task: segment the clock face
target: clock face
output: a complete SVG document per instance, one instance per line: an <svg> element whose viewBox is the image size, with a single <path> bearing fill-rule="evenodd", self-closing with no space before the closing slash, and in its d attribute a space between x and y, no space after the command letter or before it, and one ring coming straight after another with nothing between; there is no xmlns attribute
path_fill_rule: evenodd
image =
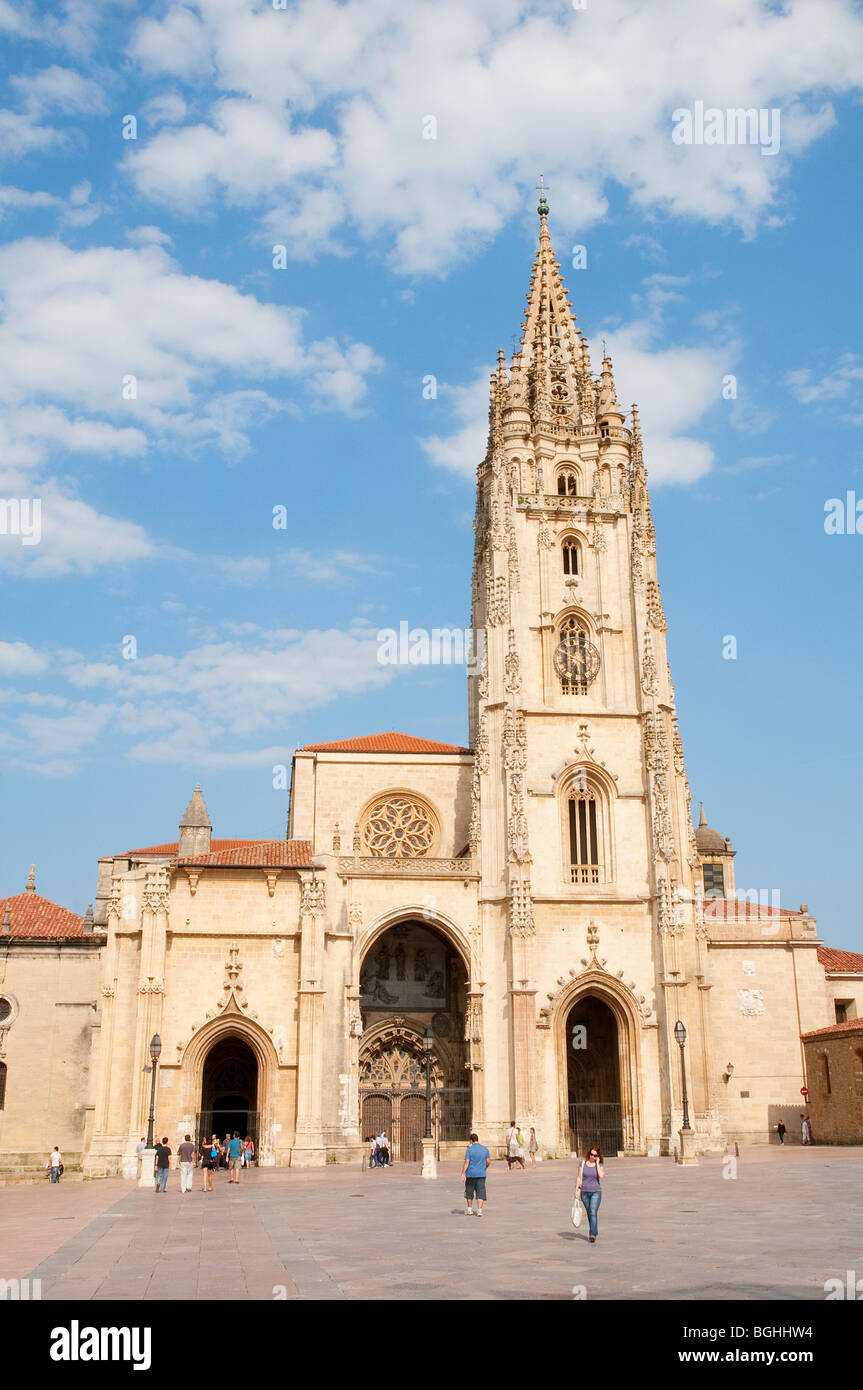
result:
<svg viewBox="0 0 863 1390"><path fill-rule="evenodd" d="M600 654L596 647L589 642L584 632L569 632L562 638L555 651L553 661L555 670L565 687L586 687L590 685L598 673L600 665Z"/></svg>

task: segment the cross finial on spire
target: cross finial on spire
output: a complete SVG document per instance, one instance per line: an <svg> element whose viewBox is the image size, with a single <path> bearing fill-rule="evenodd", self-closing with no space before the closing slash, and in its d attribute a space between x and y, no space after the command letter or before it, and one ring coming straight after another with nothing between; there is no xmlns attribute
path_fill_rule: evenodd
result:
<svg viewBox="0 0 863 1390"><path fill-rule="evenodd" d="M549 191L544 183L544 176L540 173L540 183L536 186L540 194L540 198L537 210L541 218L547 217L549 210L546 194Z"/></svg>

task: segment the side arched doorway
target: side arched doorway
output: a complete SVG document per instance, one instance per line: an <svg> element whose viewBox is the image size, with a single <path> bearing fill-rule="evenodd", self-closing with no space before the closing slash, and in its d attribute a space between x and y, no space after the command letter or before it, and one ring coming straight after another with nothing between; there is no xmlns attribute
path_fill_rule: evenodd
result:
<svg viewBox="0 0 863 1390"><path fill-rule="evenodd" d="M424 1037L430 1029L432 1046L430 1068L432 1133L438 1144L464 1141L471 1132L471 1092L466 1070L465 1017L467 998L467 969L460 954L442 932L424 921L403 920L376 937L363 959L360 975L360 1006L364 1025L359 1058L359 1091L362 1141L386 1129L391 1139L392 1158L407 1162L420 1161L426 1124L426 1075Z"/></svg>
<svg viewBox="0 0 863 1390"><path fill-rule="evenodd" d="M613 1155L624 1148L624 1129L621 1100L621 1042L618 1021L609 1004L595 994L585 994L573 1003L566 1016L565 1033L567 1052L567 1116L570 1150L582 1156L590 1144L598 1144L603 1153Z"/></svg>
<svg viewBox="0 0 863 1390"><path fill-rule="evenodd" d="M257 1152L259 1140L259 1075L257 1059L253 1050L241 1037L232 1034L214 1043L204 1059L201 1090L201 1102L197 1120L198 1140L215 1133L221 1138L237 1130L243 1138L251 1135Z"/></svg>

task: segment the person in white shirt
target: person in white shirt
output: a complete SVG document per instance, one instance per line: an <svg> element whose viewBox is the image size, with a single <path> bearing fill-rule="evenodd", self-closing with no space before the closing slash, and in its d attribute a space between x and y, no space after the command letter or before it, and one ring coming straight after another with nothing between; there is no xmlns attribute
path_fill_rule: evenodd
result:
<svg viewBox="0 0 863 1390"><path fill-rule="evenodd" d="M45 1167L50 1169L50 1179L51 1183L58 1183L63 1166L62 1156L57 1146L55 1146Z"/></svg>
<svg viewBox="0 0 863 1390"><path fill-rule="evenodd" d="M505 1135L506 1153L508 1169L512 1168L514 1164L521 1169L525 1169L524 1146L524 1140L514 1119Z"/></svg>
<svg viewBox="0 0 863 1390"><path fill-rule="evenodd" d="M389 1140L384 1129L377 1139L377 1158L380 1165L385 1167L392 1166L390 1157L389 1146Z"/></svg>

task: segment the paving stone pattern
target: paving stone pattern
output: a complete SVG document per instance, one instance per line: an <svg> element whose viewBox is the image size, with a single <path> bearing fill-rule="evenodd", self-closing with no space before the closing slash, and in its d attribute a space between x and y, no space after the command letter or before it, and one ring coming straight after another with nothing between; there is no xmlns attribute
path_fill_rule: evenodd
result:
<svg viewBox="0 0 863 1390"><path fill-rule="evenodd" d="M5 1276L40 1278L45 1300L269 1300L280 1285L288 1299L570 1300L582 1285L588 1299L824 1299L824 1281L863 1268L859 1213L863 1208L863 1149L773 1148L742 1150L735 1178L725 1178L729 1159L711 1155L693 1169L666 1159L622 1159L607 1162L598 1244L587 1242L586 1224L574 1231L569 1219L575 1162L545 1162L535 1170L508 1172L502 1162L491 1165L484 1217L465 1217L459 1164L441 1164L437 1181L423 1181L415 1164L387 1169L253 1170L235 1187L219 1172L211 1194L202 1193L198 1172L193 1193L180 1194L178 1173L172 1173L164 1196L114 1179L93 1183L7 1189L2 1195Z"/></svg>

